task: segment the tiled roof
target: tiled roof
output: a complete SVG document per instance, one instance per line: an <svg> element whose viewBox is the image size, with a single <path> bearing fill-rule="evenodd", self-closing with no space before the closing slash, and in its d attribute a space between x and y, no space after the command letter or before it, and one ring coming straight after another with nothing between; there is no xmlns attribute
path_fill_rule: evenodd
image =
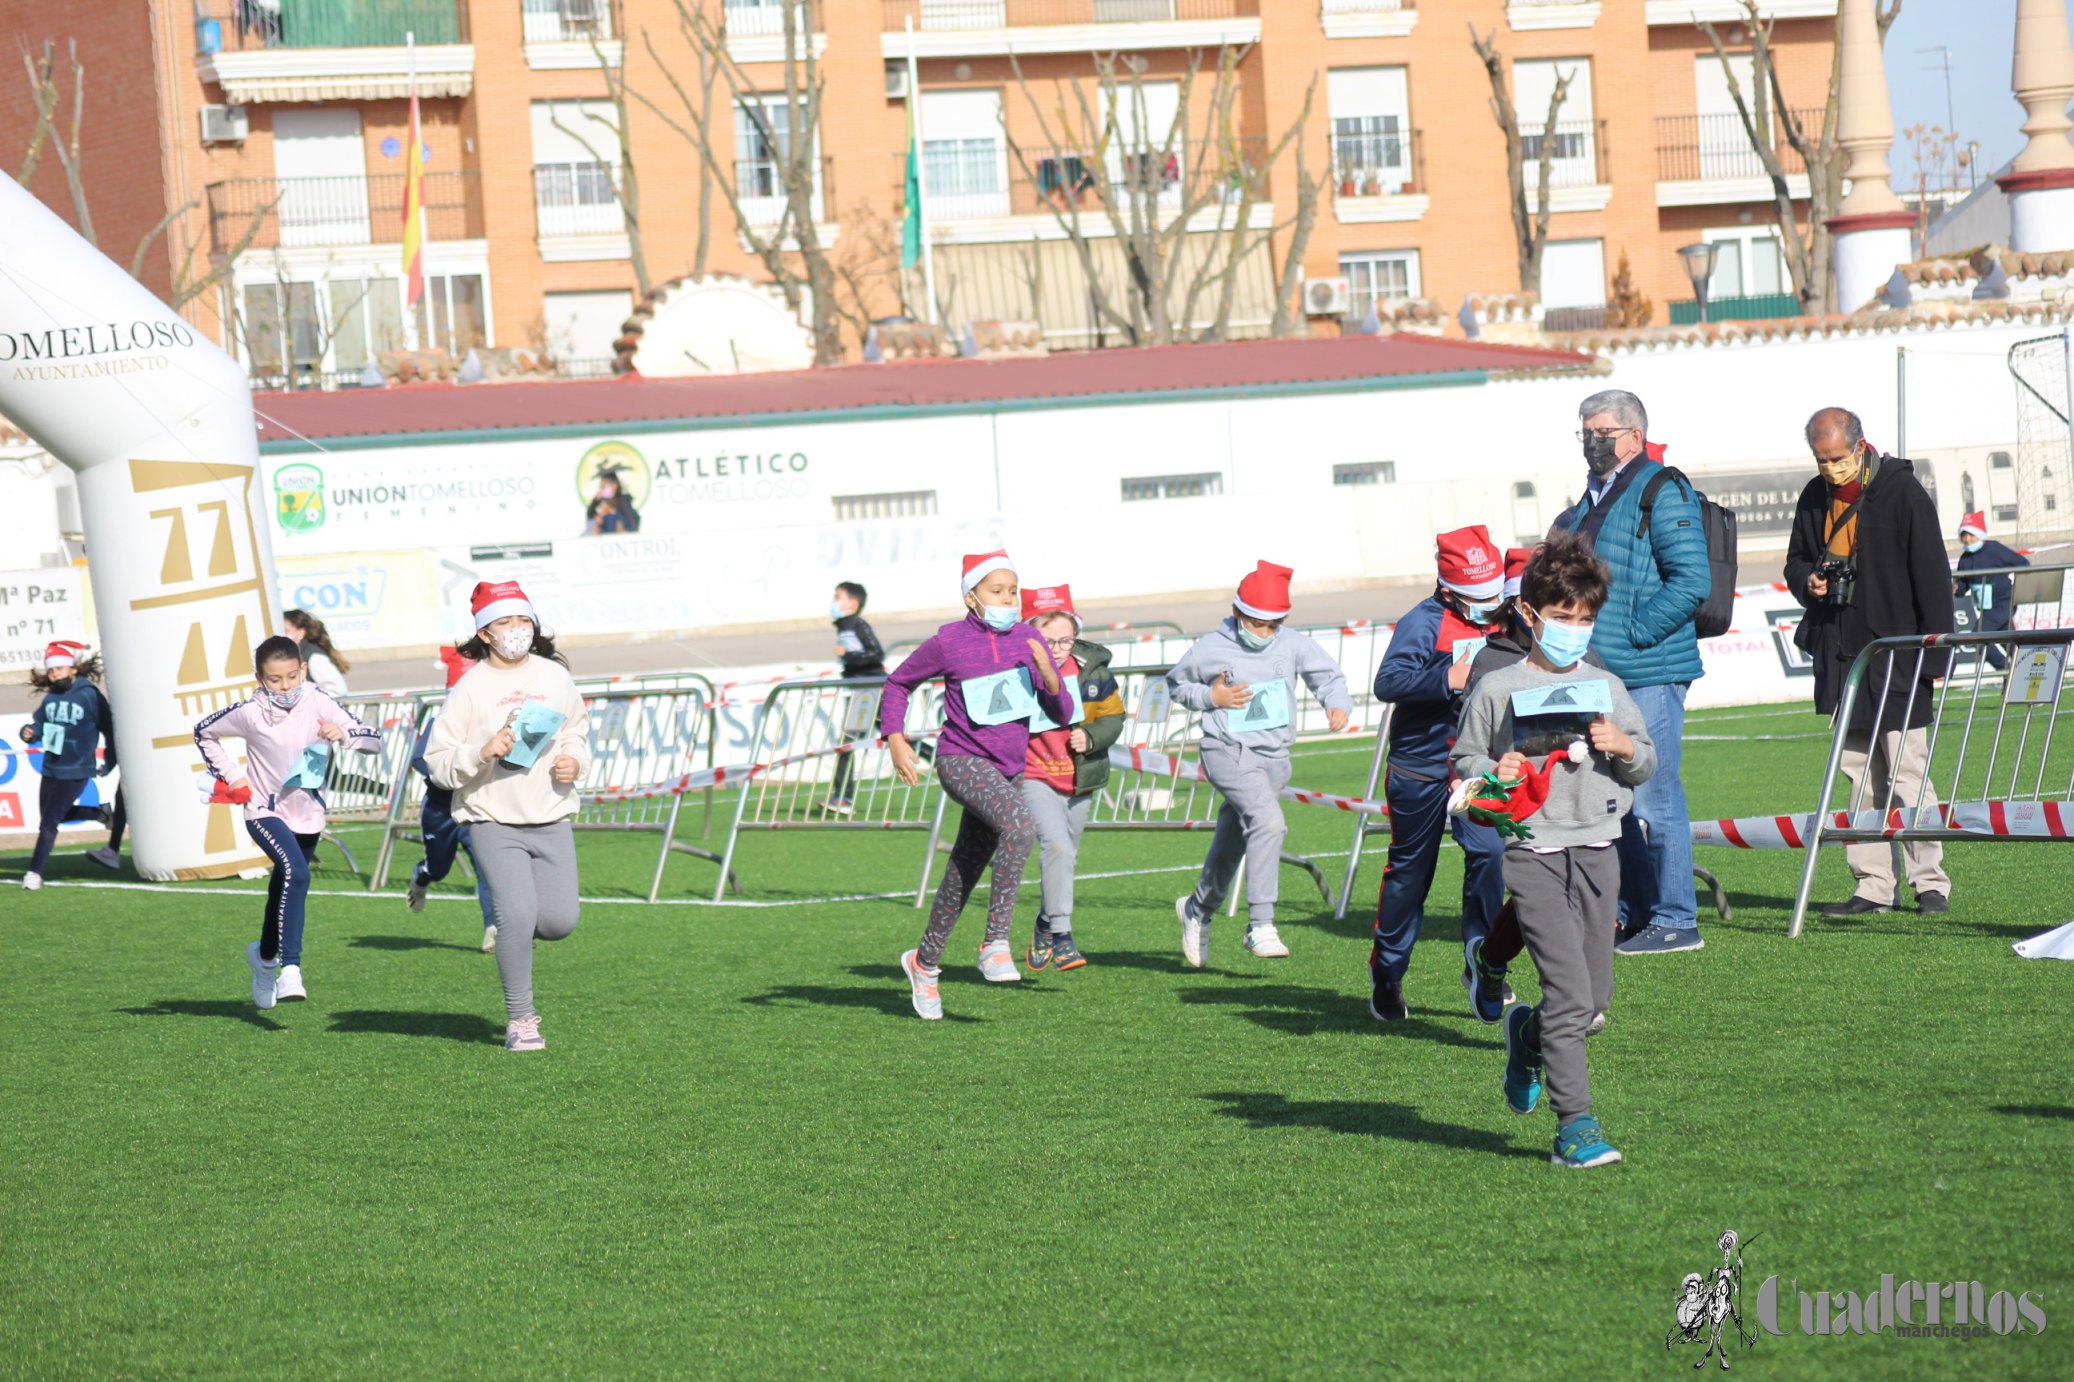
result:
<svg viewBox="0 0 2074 1382"><path fill-rule="evenodd" d="M1944 299L1923 301L1902 309L1872 309L1854 313L1676 326L1609 329L1547 333L1549 344L1602 355L1640 352L1671 347L1714 347L1927 329L1949 329L2017 322L2058 325L2074 317L2074 308L2038 300L2025 301Z"/></svg>

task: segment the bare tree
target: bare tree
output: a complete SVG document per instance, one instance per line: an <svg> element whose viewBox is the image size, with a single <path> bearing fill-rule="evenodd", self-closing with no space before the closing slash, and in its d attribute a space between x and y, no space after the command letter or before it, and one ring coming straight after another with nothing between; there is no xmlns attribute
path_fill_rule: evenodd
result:
<svg viewBox="0 0 2074 1382"><path fill-rule="evenodd" d="M54 41L45 39L39 55L22 43L21 55L36 115L25 156L15 180L26 187L40 165L46 145L60 163L80 235L99 249L98 235L91 216L82 157L81 132L85 104L84 67L78 58L76 40L67 38L66 54L71 70L70 110L61 133L61 98ZM200 241L180 228L201 203L198 197L167 213L141 237L129 261L128 272L141 280L149 251L171 229L183 249L172 273L167 301L176 311L228 276L238 256L250 247L280 199L278 195L257 208L230 250L215 256L210 266L197 274L194 260Z"/></svg>
<svg viewBox="0 0 2074 1382"><path fill-rule="evenodd" d="M730 119L721 123L711 109L710 89L698 102L657 53L652 38L643 32L644 43L673 88L680 109L673 113L635 90L633 95L697 148L730 206L741 238L760 261L793 310L809 314L816 364L838 363L844 358L842 309L837 300L838 275L820 238L815 209L822 192L818 150L824 83L811 41L809 0L782 0L782 86L772 92L750 76L728 50L724 7L703 8L683 0L674 0L680 30L705 69L708 62L728 86ZM768 166L779 207L775 221L746 212L741 182L745 168L732 158L734 120L748 120ZM772 104L782 102L782 126L773 123ZM719 174L725 148L731 175Z"/></svg>
<svg viewBox="0 0 2074 1382"><path fill-rule="evenodd" d="M1471 25L1472 44L1485 69L1491 88L1490 108L1505 140L1511 215L1515 231L1520 292L1538 294L1541 262L1549 231L1554 150L1558 142L1556 124L1573 73L1558 70L1537 151L1536 197L1530 207L1525 176L1525 143L1507 75L1504 56L1495 47L1495 32L1480 37Z"/></svg>
<svg viewBox="0 0 2074 1382"><path fill-rule="evenodd" d="M1095 314L1135 343L1168 343L1194 332L1199 303L1215 300L1211 323L1200 333L1211 340L1228 333L1240 276L1283 232L1305 242L1316 213L1316 199L1300 197L1289 221L1255 229L1254 210L1268 201L1268 172L1301 133L1314 97L1315 81L1297 121L1264 151L1237 136L1238 72L1247 48L1221 47L1199 130L1189 129L1202 55L1192 50L1178 79L1174 112L1163 130L1153 129L1144 59L1115 53L1094 53L1095 92L1078 78L1056 84L1056 101L1048 113L1012 54L1010 66L1041 138L1035 153L1004 127L1005 145L1025 178L1045 193L1049 209L1076 254ZM1097 245L1112 238L1123 260L1122 283L1111 283ZM1192 269L1186 266L1192 237L1197 254ZM1213 220L1206 232L1197 225L1206 213Z"/></svg>
<svg viewBox="0 0 2074 1382"><path fill-rule="evenodd" d="M1737 77L1727 45L1712 21L1695 21L1714 49L1750 145L1771 183L1774 216L1788 273L1804 314L1834 310L1829 222L1842 200L1846 160L1839 142L1842 7L1838 10L1826 101L1817 127L1813 127L1788 105L1771 49L1773 21L1762 16L1757 0L1743 0L1751 45L1751 77L1756 90L1746 96ZM1787 168L1774 133L1774 119L1778 132L1806 170L1809 186L1805 232L1797 216ZM1875 6L1881 43L1901 10L1902 0L1887 0Z"/></svg>
<svg viewBox="0 0 2074 1382"><path fill-rule="evenodd" d="M900 250L897 230L885 216L866 203L852 206L841 220L844 228L841 249L833 265L841 295L837 306L856 337L861 341L889 299L903 315L908 314L907 289L900 267Z"/></svg>
<svg viewBox="0 0 2074 1382"><path fill-rule="evenodd" d="M584 105L584 122L613 133L617 146L617 160L606 160L586 135L562 123L558 109L550 107L550 125L573 138L599 165L611 164L614 195L622 210L629 246L629 258L636 282L638 300L645 300L653 290L644 247L639 179L632 148L628 115L629 90L626 77L624 41L616 64L606 52L595 28L589 34L590 46L614 110L610 120Z"/></svg>

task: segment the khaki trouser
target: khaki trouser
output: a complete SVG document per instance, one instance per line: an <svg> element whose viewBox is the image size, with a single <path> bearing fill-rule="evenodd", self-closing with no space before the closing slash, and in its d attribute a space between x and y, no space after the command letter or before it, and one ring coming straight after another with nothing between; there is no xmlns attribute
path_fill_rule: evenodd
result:
<svg viewBox="0 0 2074 1382"><path fill-rule="evenodd" d="M1839 767L1854 786L1850 804L1854 809L1895 810L1907 817L1919 808L1935 807L1940 803L1934 788L1926 784L1929 742L1927 729L1883 730L1875 752L1870 731L1852 731L1847 737ZM1855 895L1889 907L1897 901L1897 887L1889 841L1853 843L1846 848L1846 860L1855 880ZM1942 867L1942 843L1935 841L1920 841L1903 844L1908 881L1919 898L1925 891L1950 895L1950 880Z"/></svg>

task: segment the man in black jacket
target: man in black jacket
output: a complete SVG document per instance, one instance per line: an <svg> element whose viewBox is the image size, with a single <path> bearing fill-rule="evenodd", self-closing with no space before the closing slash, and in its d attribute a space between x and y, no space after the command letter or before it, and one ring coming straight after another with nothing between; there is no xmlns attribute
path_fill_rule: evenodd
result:
<svg viewBox="0 0 2074 1382"><path fill-rule="evenodd" d="M1805 609L1795 641L1813 662L1816 710L1835 715L1849 668L1863 647L1879 638L1952 633L1951 577L1934 504L1905 459L1881 454L1865 441L1859 417L1841 408L1824 408L1809 418L1805 434L1819 473L1798 500L1785 570L1787 588ZM1859 806L1908 812L1939 804L1928 778L1928 725L1934 709L1934 681L1945 673L1948 654L1902 651L1869 663L1851 717L1841 764ZM1856 884L1851 900L1822 907L1825 916L1848 916L1893 910L1898 893L1889 844L1851 844L1845 854ZM1923 913L1948 912L1950 882L1941 865L1942 846L1932 840L1904 846L1910 884Z"/></svg>

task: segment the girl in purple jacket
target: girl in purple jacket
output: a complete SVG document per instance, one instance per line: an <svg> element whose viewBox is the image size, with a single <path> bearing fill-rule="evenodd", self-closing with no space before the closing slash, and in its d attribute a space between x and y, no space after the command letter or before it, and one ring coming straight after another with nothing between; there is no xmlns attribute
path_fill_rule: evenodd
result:
<svg viewBox="0 0 2074 1382"><path fill-rule="evenodd" d="M920 944L900 957L919 1017L941 1019L938 962L977 877L992 864L993 880L978 968L989 982L1014 982L1021 978L1010 953L1009 936L1021 878L1036 837L1034 821L1021 796L1020 782L1027 760L1031 715L1041 706L1054 723L1068 723L1072 716L1057 669L1040 635L1020 617L1020 591L1015 569L1005 551L965 556L962 583L966 615L924 642L888 677L880 706L879 733L886 738L897 776L911 787L919 781L918 756L902 730L913 689L939 676L944 680L945 722L933 763L947 795L964 808L962 822Z"/></svg>

